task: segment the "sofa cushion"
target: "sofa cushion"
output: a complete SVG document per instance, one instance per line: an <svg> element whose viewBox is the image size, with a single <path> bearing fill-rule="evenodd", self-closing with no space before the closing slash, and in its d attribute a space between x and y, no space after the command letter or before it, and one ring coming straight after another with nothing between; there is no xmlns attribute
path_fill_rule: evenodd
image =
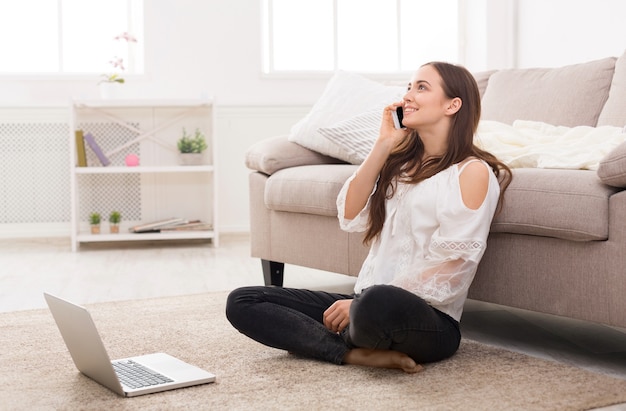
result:
<svg viewBox="0 0 626 411"><path fill-rule="evenodd" d="M547 170L527 168L513 170L513 179L505 194L503 210L493 221L491 231L542 236L578 241L603 240L608 239L609 215L609 197L618 190L602 184L593 170L561 170L555 169Z"/></svg>
<svg viewBox="0 0 626 411"><path fill-rule="evenodd" d="M307 149L298 144L288 141L287 136L278 136L263 140L251 146L246 153L245 163L248 168L270 175L281 169L303 165L316 164L340 163L342 161Z"/></svg>
<svg viewBox="0 0 626 411"><path fill-rule="evenodd" d="M299 144L311 150L336 158L346 160L344 151L329 140L318 133L319 128L333 125L341 121L362 113L365 111L377 109L381 111L387 105L401 100L406 91L406 86L388 86L354 73L339 71L331 78L321 96L307 115L293 126L290 132L289 140Z"/></svg>
<svg viewBox="0 0 626 411"><path fill-rule="evenodd" d="M608 207L609 197L618 190L601 183L594 171L578 170L514 169L514 179L506 192L503 210L493 221L491 231L541 236L577 241L607 240L608 236ZM290 168L281 170L275 173L268 179L264 193L266 205L270 210L337 217L336 198L344 183L358 166L342 164L344 165L315 165Z"/></svg>
<svg viewBox="0 0 626 411"><path fill-rule="evenodd" d="M597 174L603 183L612 186L622 188L626 188L626 141L614 149L600 161Z"/></svg>
<svg viewBox="0 0 626 411"><path fill-rule="evenodd" d="M377 109L375 110L370 110L329 127L323 127L318 129L319 133L342 149L344 153L343 159L352 164L361 164L365 159L371 150L375 142L378 137L382 119L382 110Z"/></svg>
<svg viewBox="0 0 626 411"><path fill-rule="evenodd" d="M492 74L493 74L497 71L495 70L488 70L490 71L486 71L476 72L472 73L477 83L478 88L479 90L479 94L481 98L483 97L487 87L490 78Z"/></svg>
<svg viewBox="0 0 626 411"><path fill-rule="evenodd" d="M515 120L525 120L540 121L561 126L596 125L601 111L608 97L615 66L615 58L607 58L600 60L557 68L542 68L501 70L491 75L482 102L482 119L498 121L511 124Z"/></svg>
<svg viewBox="0 0 626 411"><path fill-rule="evenodd" d="M358 166L345 165L315 165L290 168L281 170L273 174L267 181L265 191L265 204L270 210L330 216L337 216L336 198L345 181L352 175Z"/></svg>
<svg viewBox="0 0 626 411"><path fill-rule="evenodd" d="M598 121L598 125L609 125L621 127L626 126L626 52L616 61L615 70L610 89L608 98L600 114Z"/></svg>

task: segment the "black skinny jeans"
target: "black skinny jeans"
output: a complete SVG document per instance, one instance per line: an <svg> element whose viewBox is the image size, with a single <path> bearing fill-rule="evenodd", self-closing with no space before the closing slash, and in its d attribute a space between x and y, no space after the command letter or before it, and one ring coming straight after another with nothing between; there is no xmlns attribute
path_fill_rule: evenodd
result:
<svg viewBox="0 0 626 411"><path fill-rule="evenodd" d="M348 351L353 348L387 349L405 353L418 363L424 363L442 360L454 354L459 346L461 338L458 322L446 314L430 306L421 298L401 288L387 285L375 285L356 295L348 295L298 289L258 286L238 288L229 294L226 309L227 318L237 330L262 344L312 358L340 364ZM330 331L323 324L323 314L336 300L354 298L350 307L350 325L339 334Z"/></svg>

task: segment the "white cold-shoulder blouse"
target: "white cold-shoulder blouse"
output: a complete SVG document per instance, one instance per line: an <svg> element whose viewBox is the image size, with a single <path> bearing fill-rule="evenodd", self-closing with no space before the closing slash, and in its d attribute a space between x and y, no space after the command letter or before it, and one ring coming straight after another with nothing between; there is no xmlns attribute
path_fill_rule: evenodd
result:
<svg viewBox="0 0 626 411"><path fill-rule="evenodd" d="M471 162L482 160L473 159L461 165L454 165L417 184L398 183L395 195L386 201L386 218L380 235L373 243L360 271L354 290L357 294L366 288L378 284L391 284L405 289L424 299L432 306L460 321L468 290L486 248L486 242L490 227L497 205L500 189L497 178L489 166L483 162L489 170L488 192L481 206L475 210L467 207L462 200L459 177L465 166ZM345 182L337 198L338 216L342 230L351 232L366 231L370 201L352 221L345 218L345 204L348 188L356 173Z"/></svg>

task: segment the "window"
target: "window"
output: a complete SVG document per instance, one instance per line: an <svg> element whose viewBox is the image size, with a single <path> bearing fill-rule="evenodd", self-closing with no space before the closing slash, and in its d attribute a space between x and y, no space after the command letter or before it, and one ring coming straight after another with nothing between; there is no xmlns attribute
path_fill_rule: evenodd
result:
<svg viewBox="0 0 626 411"><path fill-rule="evenodd" d="M459 0L263 0L264 18L264 73L276 73L344 70L377 73L385 73L401 71L411 71L427 61L441 60L459 63Z"/></svg>
<svg viewBox="0 0 626 411"><path fill-rule="evenodd" d="M136 43L113 39L120 34L126 32L141 40L142 28L142 0L21 0L0 2L0 48L2 55L0 59L0 73L22 74L27 73L40 74L63 73L97 73L110 72L115 69L109 62L120 57L124 63L124 73L137 73L143 71L142 48L141 41Z"/></svg>

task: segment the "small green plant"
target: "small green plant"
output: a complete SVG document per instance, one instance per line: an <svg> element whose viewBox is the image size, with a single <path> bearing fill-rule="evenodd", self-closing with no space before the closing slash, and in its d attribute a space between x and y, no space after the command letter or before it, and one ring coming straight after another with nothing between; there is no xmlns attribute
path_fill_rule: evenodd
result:
<svg viewBox="0 0 626 411"><path fill-rule="evenodd" d="M101 75L102 79L98 83L98 84L105 83L116 83L123 84L125 83L125 79L119 76L121 75L115 73L113 74L103 74Z"/></svg>
<svg viewBox="0 0 626 411"><path fill-rule="evenodd" d="M119 224L121 220L121 216L120 212L116 211L112 211L109 216L109 222L113 224Z"/></svg>
<svg viewBox="0 0 626 411"><path fill-rule="evenodd" d="M207 147L204 135L200 132L199 128L195 130L195 134L193 137L187 134L186 130L183 127L183 135L178 141L177 145L180 153L202 153Z"/></svg>
<svg viewBox="0 0 626 411"><path fill-rule="evenodd" d="M94 212L89 215L89 223L92 225L96 225L100 224L101 220L101 216L99 213L95 212Z"/></svg>

